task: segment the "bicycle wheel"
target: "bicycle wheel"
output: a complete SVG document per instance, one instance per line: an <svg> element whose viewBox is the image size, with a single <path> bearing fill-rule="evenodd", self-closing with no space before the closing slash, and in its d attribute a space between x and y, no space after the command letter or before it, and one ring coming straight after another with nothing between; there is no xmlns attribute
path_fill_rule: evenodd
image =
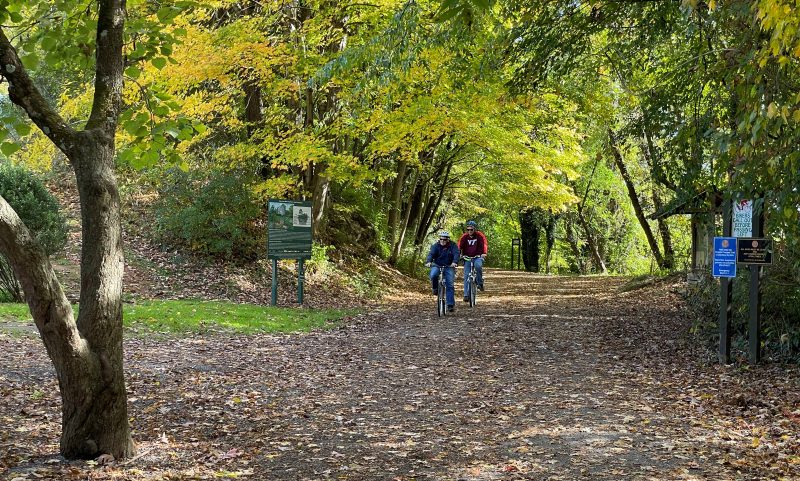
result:
<svg viewBox="0 0 800 481"><path fill-rule="evenodd" d="M437 306L439 318L446 315L446 295L445 286L444 282L440 282L438 291L437 300Z"/></svg>
<svg viewBox="0 0 800 481"><path fill-rule="evenodd" d="M470 307L474 307L476 304L477 289L477 285L475 280L474 277L470 279L469 288L469 303Z"/></svg>

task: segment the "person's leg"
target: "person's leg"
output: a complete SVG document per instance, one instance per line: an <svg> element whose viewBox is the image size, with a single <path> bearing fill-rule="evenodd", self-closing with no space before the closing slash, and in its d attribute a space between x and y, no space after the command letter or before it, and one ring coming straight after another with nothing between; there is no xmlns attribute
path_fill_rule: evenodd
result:
<svg viewBox="0 0 800 481"><path fill-rule="evenodd" d="M432 265L429 276L431 281L432 289L433 294L436 295L438 291L438 283L439 267L435 265Z"/></svg>
<svg viewBox="0 0 800 481"><path fill-rule="evenodd" d="M479 258L474 259L474 267L476 270L476 282L479 287L483 288L483 276L482 267L484 259L479 257Z"/></svg>
<svg viewBox="0 0 800 481"><path fill-rule="evenodd" d="M473 266L472 261L468 260L464 260L463 281L463 296L466 301L469 295L469 277L471 270Z"/></svg>
<svg viewBox="0 0 800 481"><path fill-rule="evenodd" d="M444 272L445 272L446 295L447 305L450 306L455 306L454 288L455 272L455 268L447 267Z"/></svg>

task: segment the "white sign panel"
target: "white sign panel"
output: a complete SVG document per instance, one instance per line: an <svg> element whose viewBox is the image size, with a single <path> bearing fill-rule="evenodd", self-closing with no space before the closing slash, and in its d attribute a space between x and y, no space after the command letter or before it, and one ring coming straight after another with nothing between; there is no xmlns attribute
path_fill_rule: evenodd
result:
<svg viewBox="0 0 800 481"><path fill-rule="evenodd" d="M742 200L735 203L733 207L732 230L732 237L752 237L752 220L753 200Z"/></svg>

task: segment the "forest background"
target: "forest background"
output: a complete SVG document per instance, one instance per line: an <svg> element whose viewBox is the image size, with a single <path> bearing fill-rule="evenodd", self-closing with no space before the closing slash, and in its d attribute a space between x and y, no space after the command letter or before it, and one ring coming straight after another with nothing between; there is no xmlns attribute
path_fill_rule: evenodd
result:
<svg viewBox="0 0 800 481"><path fill-rule="evenodd" d="M766 235L775 240L775 263L765 270L765 335L774 350L794 357L800 348L800 262L798 238L800 89L797 84L800 55L800 11L793 1L572 2L414 1L215 1L129 2L124 44L125 80L115 162L124 203L146 216L146 233L164 247L249 265L265 257L265 202L271 198L312 199L316 265L339 262L367 270L379 259L413 275L421 275L420 260L438 229L460 233L465 220L476 220L491 242L489 266L510 267L512 238L523 238L524 268L551 273L669 274L691 268L690 218L684 214L649 218L687 205L713 216L719 199L765 198ZM92 108L97 19L94 2L3 2L3 24L9 24L10 39L34 81L70 125L80 126ZM4 197L15 207L25 204L29 171L50 184L64 176L68 165L63 152L4 95L1 108ZM706 273L691 291L699 331L713 336L718 284ZM62 220L41 191L29 218L43 220L49 227L34 227L49 252L56 252L66 239ZM7 265L3 270L9 298L21 298ZM744 333L746 302L739 301L737 328Z"/></svg>

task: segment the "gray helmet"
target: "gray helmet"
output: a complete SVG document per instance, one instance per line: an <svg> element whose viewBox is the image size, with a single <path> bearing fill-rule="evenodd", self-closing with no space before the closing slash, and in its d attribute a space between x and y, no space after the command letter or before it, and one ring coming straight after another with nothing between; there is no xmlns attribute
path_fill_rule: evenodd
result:
<svg viewBox="0 0 800 481"><path fill-rule="evenodd" d="M450 238L450 234L448 231L444 230L439 232L439 238L445 238L449 239Z"/></svg>

